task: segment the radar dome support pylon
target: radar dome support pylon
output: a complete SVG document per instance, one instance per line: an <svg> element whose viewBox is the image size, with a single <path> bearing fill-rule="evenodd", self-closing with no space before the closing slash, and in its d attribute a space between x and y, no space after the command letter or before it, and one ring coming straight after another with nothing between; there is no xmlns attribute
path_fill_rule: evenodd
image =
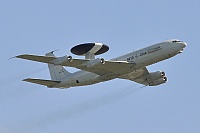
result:
<svg viewBox="0 0 200 133"><path fill-rule="evenodd" d="M95 59L95 55L99 55L104 53L108 51L109 49L110 48L106 45L101 43L85 43L83 44L77 45L72 48L71 51L73 54L81 56L85 56L85 59Z"/></svg>

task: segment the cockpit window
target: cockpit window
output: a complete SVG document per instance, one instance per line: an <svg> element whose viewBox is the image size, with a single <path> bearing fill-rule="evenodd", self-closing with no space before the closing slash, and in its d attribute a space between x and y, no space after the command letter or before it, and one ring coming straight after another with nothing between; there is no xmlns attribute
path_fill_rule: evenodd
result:
<svg viewBox="0 0 200 133"><path fill-rule="evenodd" d="M175 40L171 42L174 43L183 42L179 40Z"/></svg>

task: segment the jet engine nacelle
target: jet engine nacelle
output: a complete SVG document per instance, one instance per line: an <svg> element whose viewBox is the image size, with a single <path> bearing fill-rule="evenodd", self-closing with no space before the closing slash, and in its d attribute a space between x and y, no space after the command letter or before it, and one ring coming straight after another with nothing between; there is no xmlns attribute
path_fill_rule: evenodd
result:
<svg viewBox="0 0 200 133"><path fill-rule="evenodd" d="M149 82L149 86L154 86L162 84L167 82L167 77L164 76L164 77L156 80L150 83Z"/></svg>
<svg viewBox="0 0 200 133"><path fill-rule="evenodd" d="M95 66L102 65L100 64L105 64L105 60L102 58L98 58L93 60L87 61L86 67L87 65L87 68L91 68Z"/></svg>
<svg viewBox="0 0 200 133"><path fill-rule="evenodd" d="M165 77L165 72L159 71L155 72L152 72L145 76L145 77L148 81L152 81Z"/></svg>
<svg viewBox="0 0 200 133"><path fill-rule="evenodd" d="M54 60L53 59L53 64L56 65L61 65L66 62L72 62L73 60L72 56L62 56L64 57L60 57Z"/></svg>

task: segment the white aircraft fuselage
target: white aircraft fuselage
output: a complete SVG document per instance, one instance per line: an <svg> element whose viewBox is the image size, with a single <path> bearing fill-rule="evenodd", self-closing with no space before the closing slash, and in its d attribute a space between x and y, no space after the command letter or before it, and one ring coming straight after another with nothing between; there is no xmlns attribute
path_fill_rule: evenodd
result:
<svg viewBox="0 0 200 133"><path fill-rule="evenodd" d="M150 65L161 61L172 57L178 54L182 53L183 49L185 48L187 44L184 42L177 40L169 40L163 42L152 45L136 51L134 51L125 55L112 59L110 60L113 61L123 61L132 62L136 65L134 65L134 70L138 70L139 69ZM76 86L80 86L89 85L105 81L110 80L116 78L121 78L119 77L124 75L107 75L101 76L97 74L90 72L82 70L71 74L68 76L62 79L60 83L53 86L51 87L56 88L67 88Z"/></svg>

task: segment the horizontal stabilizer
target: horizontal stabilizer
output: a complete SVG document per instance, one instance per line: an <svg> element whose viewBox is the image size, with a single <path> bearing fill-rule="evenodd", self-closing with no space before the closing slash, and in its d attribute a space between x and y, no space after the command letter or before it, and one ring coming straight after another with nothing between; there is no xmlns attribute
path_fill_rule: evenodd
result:
<svg viewBox="0 0 200 133"><path fill-rule="evenodd" d="M42 85L49 87L52 87L57 84L61 82L61 81L48 80L40 79L34 79L29 78L22 80L28 82L29 82L37 84Z"/></svg>

